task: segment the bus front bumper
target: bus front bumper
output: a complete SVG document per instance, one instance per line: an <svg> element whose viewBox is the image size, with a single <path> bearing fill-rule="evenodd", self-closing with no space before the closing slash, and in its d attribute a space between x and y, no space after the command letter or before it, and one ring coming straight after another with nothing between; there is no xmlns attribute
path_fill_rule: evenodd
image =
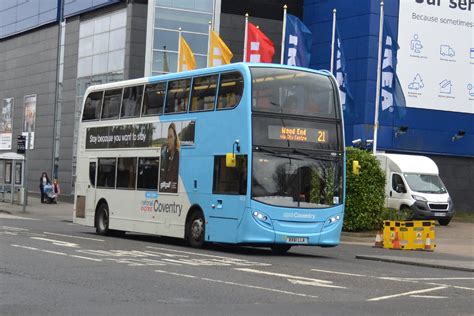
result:
<svg viewBox="0 0 474 316"><path fill-rule="evenodd" d="M343 216L338 210L334 210L333 214L323 221L312 221L272 219L267 215L247 208L240 224L238 233L237 243L241 244L260 245L289 244L294 245L316 245L324 247L330 247L337 246L340 242L340 237L342 228Z"/></svg>

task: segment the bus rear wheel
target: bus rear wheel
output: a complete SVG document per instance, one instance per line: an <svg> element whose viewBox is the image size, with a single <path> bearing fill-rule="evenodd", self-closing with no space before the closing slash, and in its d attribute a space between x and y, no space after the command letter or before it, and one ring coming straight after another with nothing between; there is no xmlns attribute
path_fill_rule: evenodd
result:
<svg viewBox="0 0 474 316"><path fill-rule="evenodd" d="M201 212L195 212L191 217L190 221L188 222L187 229L187 240L190 246L194 248L202 248L204 244L205 228L205 223L204 218Z"/></svg>
<svg viewBox="0 0 474 316"><path fill-rule="evenodd" d="M96 225L95 223L96 229L96 233L100 235L108 235L109 233L109 211L108 207L106 203L101 203L98 207L96 215Z"/></svg>
<svg viewBox="0 0 474 316"><path fill-rule="evenodd" d="M284 254L290 250L292 246L291 245L283 244L278 244L271 246L271 249L273 253L278 254Z"/></svg>

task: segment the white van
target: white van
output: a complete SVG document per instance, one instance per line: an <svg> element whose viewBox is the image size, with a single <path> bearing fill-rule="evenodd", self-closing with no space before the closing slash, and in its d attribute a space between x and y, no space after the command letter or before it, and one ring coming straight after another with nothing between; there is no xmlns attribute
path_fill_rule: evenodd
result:
<svg viewBox="0 0 474 316"><path fill-rule="evenodd" d="M441 226L448 225L454 215L453 204L448 192L439 176L438 168L434 161L428 157L409 155L377 153L376 157L380 164L386 175L386 184L385 189L386 193L385 206L391 209L402 210L411 210L413 213L413 219L431 219L438 220Z"/></svg>

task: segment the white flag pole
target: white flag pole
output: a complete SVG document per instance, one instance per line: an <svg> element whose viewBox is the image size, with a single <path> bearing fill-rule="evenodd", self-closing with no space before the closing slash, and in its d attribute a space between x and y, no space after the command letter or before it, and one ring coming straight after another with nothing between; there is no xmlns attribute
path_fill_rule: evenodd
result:
<svg viewBox="0 0 474 316"><path fill-rule="evenodd" d="M332 31L331 50L330 68L330 72L333 73L334 63L335 45L336 26L336 10L334 7L333 12L333 18Z"/></svg>
<svg viewBox="0 0 474 316"><path fill-rule="evenodd" d="M287 9L287 5L284 5L283 7L284 11L283 16L282 37L281 46L281 64L284 64L284 59L285 45L286 29Z"/></svg>
<svg viewBox="0 0 474 316"><path fill-rule="evenodd" d="M373 154L376 155L377 145L377 137L379 121L378 120L379 111L380 95L381 68L382 48L383 29L384 13L384 4L382 0L380 3L380 18L379 33L378 50L377 69L376 92L375 109L374 120L374 124L373 147Z"/></svg>
<svg viewBox="0 0 474 316"><path fill-rule="evenodd" d="M210 67L211 65L211 35L212 23L213 22L209 21L208 34L208 54L207 63L207 67Z"/></svg>
<svg viewBox="0 0 474 316"><path fill-rule="evenodd" d="M246 62L247 43L248 35L248 18L249 16L247 12L245 15L245 20L244 43L243 58L243 62Z"/></svg>
<svg viewBox="0 0 474 316"><path fill-rule="evenodd" d="M181 51L182 50L181 47L181 29L182 31L181 26L178 30L178 50L177 67L177 72L181 71L180 70L179 67L180 63Z"/></svg>

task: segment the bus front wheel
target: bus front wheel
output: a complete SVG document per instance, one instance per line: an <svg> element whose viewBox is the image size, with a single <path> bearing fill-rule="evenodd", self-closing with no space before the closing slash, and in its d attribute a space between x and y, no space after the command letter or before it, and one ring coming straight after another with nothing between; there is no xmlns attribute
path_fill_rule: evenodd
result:
<svg viewBox="0 0 474 316"><path fill-rule="evenodd" d="M96 215L96 233L100 235L107 235L109 232L109 211L108 207L106 203L101 203L98 207Z"/></svg>
<svg viewBox="0 0 474 316"><path fill-rule="evenodd" d="M202 248L204 244L205 228L205 223L204 218L201 212L195 212L191 217L190 221L188 222L187 233L187 240L190 246L194 248Z"/></svg>

